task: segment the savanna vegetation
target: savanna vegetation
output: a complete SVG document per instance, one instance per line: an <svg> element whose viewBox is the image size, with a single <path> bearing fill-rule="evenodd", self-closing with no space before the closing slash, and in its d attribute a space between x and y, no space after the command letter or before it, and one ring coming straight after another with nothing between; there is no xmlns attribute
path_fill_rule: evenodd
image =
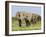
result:
<svg viewBox="0 0 46 37"><path fill-rule="evenodd" d="M37 22L33 24L31 21L29 26L21 26L20 28L18 20L16 17L12 17L12 31L22 31L26 30L24 31L29 30L37 30L41 29L41 20L35 21ZM23 20L23 22L24 22L24 21ZM31 23L32 23L32 24L31 25Z"/></svg>

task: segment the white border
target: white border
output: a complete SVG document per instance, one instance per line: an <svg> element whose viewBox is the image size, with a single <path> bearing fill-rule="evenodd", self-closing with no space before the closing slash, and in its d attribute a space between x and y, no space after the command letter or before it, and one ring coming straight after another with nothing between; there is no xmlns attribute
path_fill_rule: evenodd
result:
<svg viewBox="0 0 46 37"><path fill-rule="evenodd" d="M39 5L33 4L28 4L16 3L9 3L9 34L21 34L32 33L39 33L43 32L44 25L43 21L44 22L43 18L44 20L43 14L44 16L43 9L43 5ZM12 31L12 18L11 20L12 16L11 7L12 5L21 6L34 6L38 7L36 6L41 7L41 19L42 17L41 21L42 19L41 24L41 30L37 30L25 31Z"/></svg>

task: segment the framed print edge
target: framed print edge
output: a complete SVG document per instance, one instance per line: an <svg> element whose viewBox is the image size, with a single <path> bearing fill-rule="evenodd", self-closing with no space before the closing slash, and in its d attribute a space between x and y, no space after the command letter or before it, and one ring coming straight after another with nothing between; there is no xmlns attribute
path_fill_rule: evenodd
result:
<svg viewBox="0 0 46 37"><path fill-rule="evenodd" d="M13 36L24 35L28 35L39 34L45 34L45 3L40 3L32 2L26 2L14 1L5 1L5 35L8 36ZM44 16L43 14L44 18L44 28L43 32L39 33L32 33L20 34L9 34L9 3L21 3L32 4L40 4L41 5L42 4L44 7L43 12L44 10Z"/></svg>
<svg viewBox="0 0 46 37"><path fill-rule="evenodd" d="M7 1L5 2L5 34L7 36L9 35L9 13L8 12L9 10L8 10L8 5L10 5L7 3ZM8 11L7 10L8 10Z"/></svg>

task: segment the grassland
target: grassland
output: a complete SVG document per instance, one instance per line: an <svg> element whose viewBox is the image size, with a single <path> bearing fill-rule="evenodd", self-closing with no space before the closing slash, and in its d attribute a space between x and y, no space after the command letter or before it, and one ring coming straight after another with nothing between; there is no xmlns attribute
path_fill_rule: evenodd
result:
<svg viewBox="0 0 46 37"><path fill-rule="evenodd" d="M12 19L12 31L22 31L26 30L24 31L29 30L37 30L41 29L41 22L39 21L37 21L37 23L27 27L20 27L16 24L18 24L18 21L16 19Z"/></svg>

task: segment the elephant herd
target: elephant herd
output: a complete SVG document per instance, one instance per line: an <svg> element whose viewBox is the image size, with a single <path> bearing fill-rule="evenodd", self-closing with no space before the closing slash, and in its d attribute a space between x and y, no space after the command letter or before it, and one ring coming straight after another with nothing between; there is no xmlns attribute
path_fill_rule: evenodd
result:
<svg viewBox="0 0 46 37"><path fill-rule="evenodd" d="M41 21L41 16L32 14L32 16L29 21L28 16L24 17L24 20L23 21L25 21L27 27L31 25L31 24L35 24L37 21ZM21 17L20 19L21 15L19 13L18 15L19 19L18 17L17 19L19 23L20 28L22 23ZM23 18L22 17L22 19L23 19Z"/></svg>

